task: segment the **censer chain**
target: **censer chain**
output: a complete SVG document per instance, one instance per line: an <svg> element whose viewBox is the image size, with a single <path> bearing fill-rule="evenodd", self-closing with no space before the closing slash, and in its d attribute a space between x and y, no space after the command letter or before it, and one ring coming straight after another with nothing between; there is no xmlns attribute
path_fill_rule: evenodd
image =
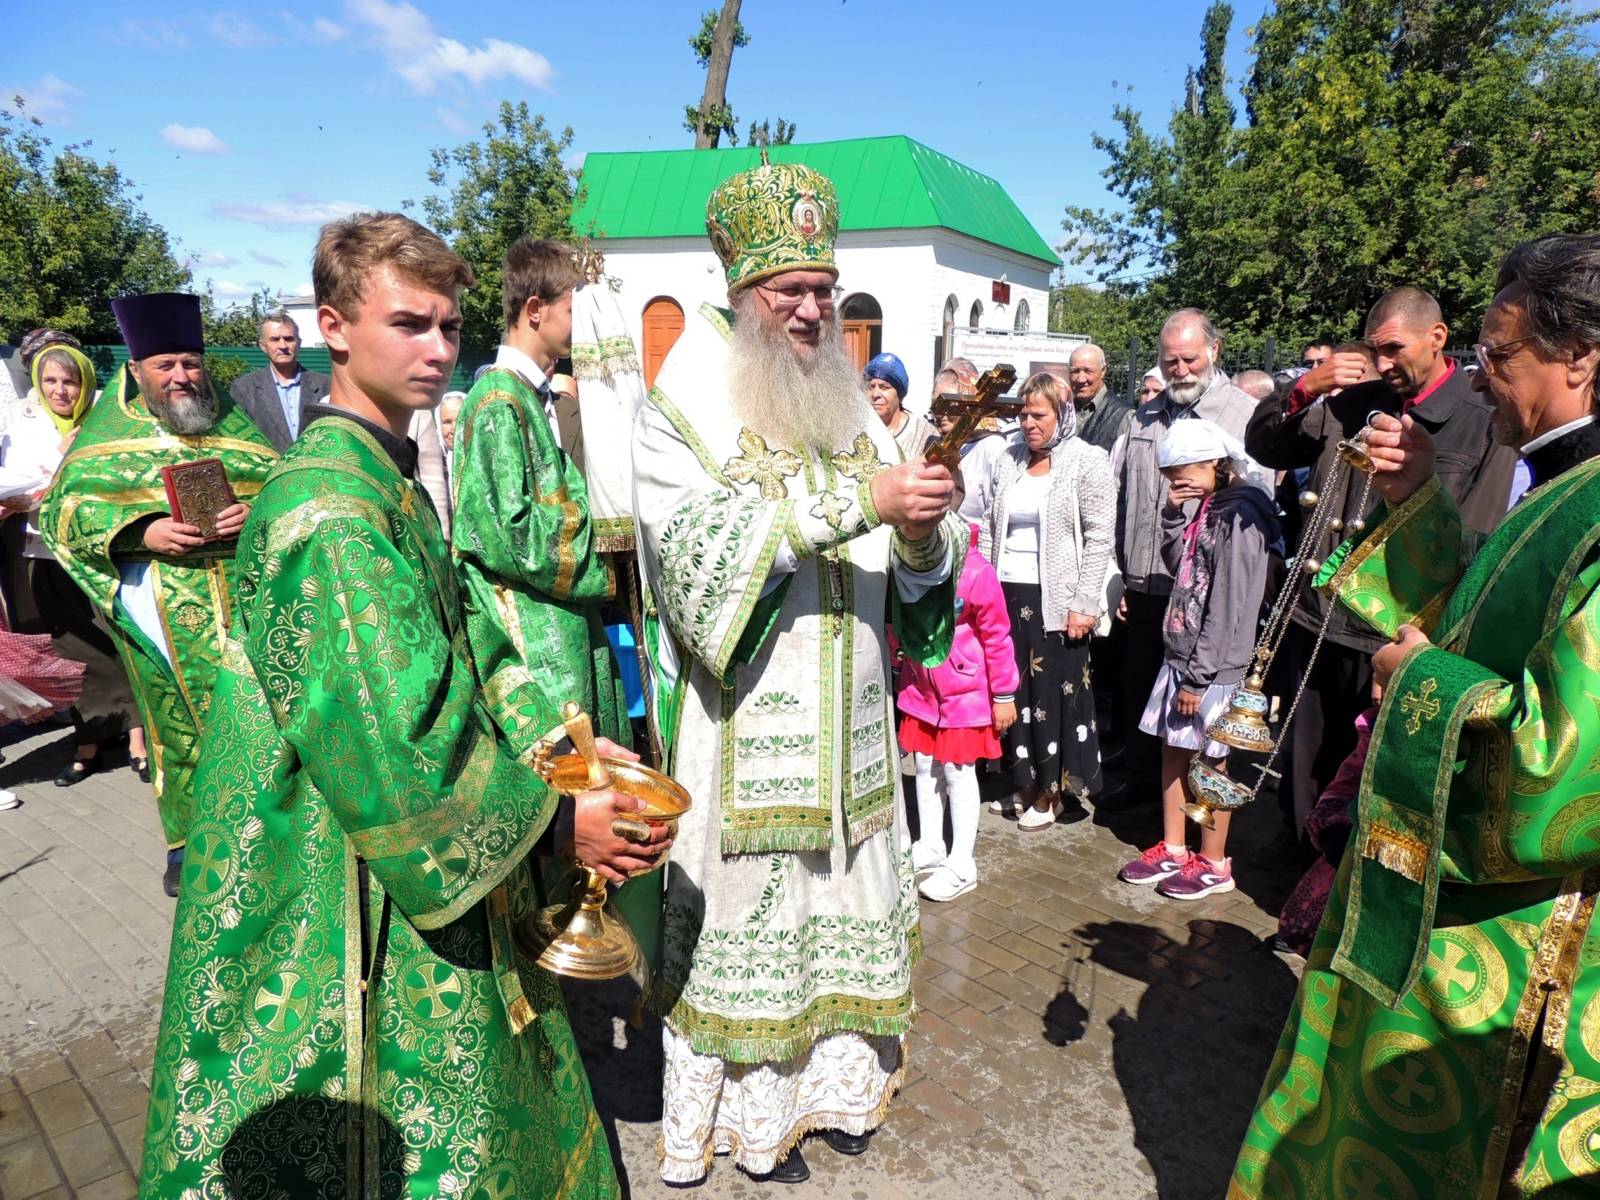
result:
<svg viewBox="0 0 1600 1200"><path fill-rule="evenodd" d="M1269 775L1273 774L1272 769L1311 677L1335 608L1335 598L1330 595L1304 671L1294 697L1280 724L1278 735L1273 742L1273 746L1264 763L1257 768L1259 772L1258 780L1251 790L1250 797L1253 803ZM1365 513L1372 480L1371 473L1363 473L1363 481L1357 510ZM1284 597L1295 594L1290 592L1286 584ZM1284 610L1288 610L1288 604L1279 604ZM1277 648L1275 644L1271 653L1275 656ZM1266 664L1261 664L1263 671Z"/></svg>

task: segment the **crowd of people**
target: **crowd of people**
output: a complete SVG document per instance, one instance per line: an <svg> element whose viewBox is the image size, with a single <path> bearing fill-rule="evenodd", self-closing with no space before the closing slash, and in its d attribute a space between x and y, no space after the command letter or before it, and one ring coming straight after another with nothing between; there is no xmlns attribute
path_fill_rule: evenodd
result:
<svg viewBox="0 0 1600 1200"><path fill-rule="evenodd" d="M267 364L220 397L208 383L199 300L166 293L113 302L130 361L103 383L69 331L35 330L10 358L0 428L4 600L2 716L68 715L76 748L61 787L104 769L112 742L153 785L167 850L162 885L177 899L140 1194L301 1195L404 1178L411 1194L615 1196L619 1187L554 978L525 953L523 935L567 861L586 865L633 897L652 969L641 999L663 1018L662 1180L690 1187L724 1154L757 1179L801 1182L809 1134L846 1156L864 1153L904 1077L920 907L973 891L985 788L1019 832L1048 835L1074 807L1159 800L1159 825L1119 878L1182 902L1233 889L1226 810L1191 832L1196 769L1230 773L1217 723L1263 658L1260 633L1275 602L1288 626L1263 688L1280 701L1282 851L1311 863L1284 913L1280 947L1305 956L1304 978L1237 1163L1230 1198L1341 1195L1577 1194L1600 1176L1600 996L1595 995L1600 659L1600 236L1545 237L1509 256L1469 367L1446 354L1450 326L1431 295L1403 286L1376 300L1359 341L1316 339L1293 371L1225 373L1220 332L1198 307L1172 312L1132 404L1109 392L1099 346L1021 381L1013 418L987 413L959 447L945 445L979 372L960 358L939 364L932 421L907 406L908 370L892 352L855 365L839 336L834 187L802 163L762 164L721 182L707 199L707 232L726 273L729 305L696 314L645 395L632 348L606 336L595 268L558 241L519 240L503 262L503 343L467 393L448 393L472 270L435 234L400 214L359 214L323 228L312 269L330 376L302 368L295 322L276 311L260 324ZM571 726L575 701L614 761L651 757L694 798L676 827L634 821L643 801L610 785L561 796L533 767ZM619 487L611 437L580 444L599 397L634 429ZM614 653L620 624L644 652L636 680ZM1350 487L1352 446L1370 460L1371 487Z"/></svg>

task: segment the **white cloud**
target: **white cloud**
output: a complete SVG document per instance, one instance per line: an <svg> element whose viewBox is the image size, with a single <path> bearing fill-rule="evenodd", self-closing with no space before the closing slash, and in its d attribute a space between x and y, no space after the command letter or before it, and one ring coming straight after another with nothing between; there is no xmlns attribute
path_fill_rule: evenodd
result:
<svg viewBox="0 0 1600 1200"><path fill-rule="evenodd" d="M122 40L152 49L167 50L185 47L188 43L188 37L181 26L172 21L124 18L120 26Z"/></svg>
<svg viewBox="0 0 1600 1200"><path fill-rule="evenodd" d="M238 264L238 259L220 250L207 250L198 252L190 256L188 260L191 266L217 268L226 268Z"/></svg>
<svg viewBox="0 0 1600 1200"><path fill-rule="evenodd" d="M502 78L515 78L534 88L547 88L554 72L549 61L542 55L522 45L490 37L476 49L438 34L428 16L405 0L346 0L346 11L352 21L365 29L373 38L390 66L415 92L432 95L441 81L457 78L477 86Z"/></svg>
<svg viewBox="0 0 1600 1200"><path fill-rule="evenodd" d="M165 126L159 131L159 137L168 145L186 152L205 155L227 154L230 148L208 128L201 126L189 126L173 123Z"/></svg>
<svg viewBox="0 0 1600 1200"><path fill-rule="evenodd" d="M227 281L215 281L210 284L213 295L223 299L245 299L253 295L257 289L251 286Z"/></svg>
<svg viewBox="0 0 1600 1200"><path fill-rule="evenodd" d="M70 122L72 105L85 95L80 89L62 80L54 74L47 74L35 83L5 89L4 97L7 102L14 96L20 96L24 104L24 111L48 125L62 125Z"/></svg>
<svg viewBox="0 0 1600 1200"><path fill-rule="evenodd" d="M302 195L292 195L280 202L217 202L212 205L212 215L243 222L273 227L319 226L361 210L369 206L343 201L323 201Z"/></svg>
<svg viewBox="0 0 1600 1200"><path fill-rule="evenodd" d="M214 39L231 46L246 47L265 45L274 42L275 38L239 12L228 10L209 13L204 20L205 27Z"/></svg>
<svg viewBox="0 0 1600 1200"><path fill-rule="evenodd" d="M467 136L475 132L474 126L458 111L452 108L444 107L436 107L434 112L442 127L449 133L456 136Z"/></svg>
<svg viewBox="0 0 1600 1200"><path fill-rule="evenodd" d="M284 261L274 256L258 250L250 250L250 258L258 264L283 268L287 265Z"/></svg>
<svg viewBox="0 0 1600 1200"><path fill-rule="evenodd" d="M309 22L286 10L279 10L277 15L278 21L287 31L291 40L328 45L342 40L349 33L346 28L323 16L318 16Z"/></svg>

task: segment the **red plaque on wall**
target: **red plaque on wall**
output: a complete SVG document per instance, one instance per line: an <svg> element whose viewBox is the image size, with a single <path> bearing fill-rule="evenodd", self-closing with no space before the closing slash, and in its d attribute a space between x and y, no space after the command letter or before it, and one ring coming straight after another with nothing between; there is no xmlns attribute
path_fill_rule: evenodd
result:
<svg viewBox="0 0 1600 1200"><path fill-rule="evenodd" d="M997 281L992 281L992 302L998 304L1009 304L1010 300L1011 288L1009 282Z"/></svg>

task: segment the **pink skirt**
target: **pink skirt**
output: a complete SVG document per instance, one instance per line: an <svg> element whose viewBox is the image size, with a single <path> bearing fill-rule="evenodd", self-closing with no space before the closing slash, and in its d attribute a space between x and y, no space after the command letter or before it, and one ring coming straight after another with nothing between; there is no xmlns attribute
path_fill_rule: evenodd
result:
<svg viewBox="0 0 1600 1200"><path fill-rule="evenodd" d="M905 752L929 754L936 762L961 765L973 764L981 759L998 759L1002 752L1001 744L992 726L954 728L933 726L919 718L907 715L903 717L899 732L900 745Z"/></svg>

